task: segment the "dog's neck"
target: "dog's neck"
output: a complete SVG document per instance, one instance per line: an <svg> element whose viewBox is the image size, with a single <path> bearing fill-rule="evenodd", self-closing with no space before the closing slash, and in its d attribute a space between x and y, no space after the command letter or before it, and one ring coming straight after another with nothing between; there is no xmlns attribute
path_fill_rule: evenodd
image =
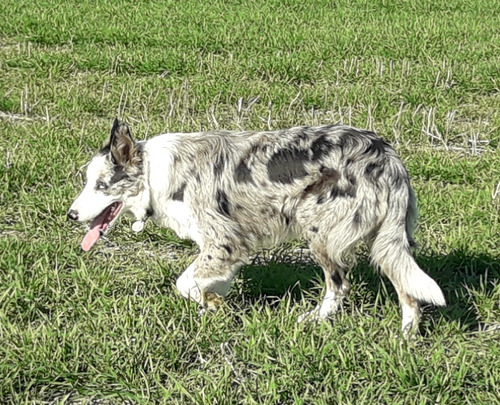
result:
<svg viewBox="0 0 500 405"><path fill-rule="evenodd" d="M142 231L147 220L154 215L154 211L152 205L151 189L148 181L149 165L147 159L141 159L142 165L142 173L140 174L140 178L143 188L138 194L139 195L133 197L134 200L132 205L129 210L136 220L132 225L132 229L136 232ZM145 142L137 142L136 147L136 153L143 155L144 153L144 146Z"/></svg>

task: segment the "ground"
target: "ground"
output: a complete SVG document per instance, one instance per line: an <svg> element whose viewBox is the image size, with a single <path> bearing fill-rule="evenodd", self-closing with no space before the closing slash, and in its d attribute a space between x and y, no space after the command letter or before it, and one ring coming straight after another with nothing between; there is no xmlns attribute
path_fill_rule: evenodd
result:
<svg viewBox="0 0 500 405"><path fill-rule="evenodd" d="M257 0L251 2L54 1L3 0L0 12L0 352L0 403L127 403L364 404L500 403L500 283L499 221L500 187L499 3L495 1L424 0L416 2L395 1ZM320 271L308 258L303 241L258 254L253 263L242 269L222 311L200 315L198 307L175 294L175 279L197 253L195 246L149 224L137 235L125 219L88 254L78 248L85 228L67 223L64 214L82 186L83 165L105 141L115 115L129 123L137 139L164 132L227 129L273 129L340 122L377 131L394 145L408 167L420 206L416 259L442 287L449 306L443 309L425 308L420 337L407 343L397 337L400 317L394 289L369 266L361 246L359 262L350 275L353 289L341 312L331 321L316 325L297 324L298 315L315 306L323 286Z"/></svg>

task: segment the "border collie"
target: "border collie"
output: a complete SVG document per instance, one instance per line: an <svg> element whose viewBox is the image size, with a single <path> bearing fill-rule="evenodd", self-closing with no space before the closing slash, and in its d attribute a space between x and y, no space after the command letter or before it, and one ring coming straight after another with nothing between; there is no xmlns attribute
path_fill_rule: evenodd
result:
<svg viewBox="0 0 500 405"><path fill-rule="evenodd" d="M397 292L402 309L402 329L405 336L416 329L420 314L419 303L429 303L439 306L445 305L444 296L437 284L418 265L411 254L412 234L417 214L416 201L407 171L393 148L373 132L340 125L327 125L316 127L298 127L276 131L244 132L215 131L192 133L167 133L145 141L134 142L128 125L115 119L109 140L88 164L85 187L68 210L68 218L77 221L91 221L90 230L83 239L81 247L87 252L123 213L134 217L133 231L141 231L146 220L173 229L180 238L189 238L198 244L201 253L178 278L176 285L182 296L193 300L205 307L215 306L228 292L233 278L239 267L248 262L249 256L258 247L272 246L293 238L304 238L308 243L312 256L324 271L326 288L323 300L316 308L300 317L298 321L325 319L335 312L350 289L346 274L355 261L355 248L361 240L368 246L372 263L391 281Z"/></svg>

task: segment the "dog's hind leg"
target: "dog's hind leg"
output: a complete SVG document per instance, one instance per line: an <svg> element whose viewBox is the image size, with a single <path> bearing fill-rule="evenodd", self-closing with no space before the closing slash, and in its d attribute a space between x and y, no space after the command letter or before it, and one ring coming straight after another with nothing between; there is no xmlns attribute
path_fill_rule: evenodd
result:
<svg viewBox="0 0 500 405"><path fill-rule="evenodd" d="M299 317L298 322L309 321L317 321L322 320L335 313L341 305L344 298L349 292L351 287L349 282L345 276L344 268L329 257L324 246L321 245L311 244L310 248L314 258L319 263L323 270L325 278L326 291L321 303L316 306L313 310L305 313Z"/></svg>
<svg viewBox="0 0 500 405"><path fill-rule="evenodd" d="M419 323L420 319L420 306L417 300L413 298L407 294L400 288L396 288L402 312L402 324L401 328L404 337L408 337L415 333Z"/></svg>
<svg viewBox="0 0 500 405"><path fill-rule="evenodd" d="M425 302L439 306L445 305L445 300L442 292L437 283L420 268L412 256L406 234L404 228L400 227L399 237L396 229L391 229L395 232L389 234L384 232L383 226L380 233L376 237L372 245L371 252L372 261L379 266L383 274L387 276L396 289L402 310L402 332L405 337L414 333L417 329L420 317L420 313L419 302Z"/></svg>
<svg viewBox="0 0 500 405"><path fill-rule="evenodd" d="M394 246L393 255L394 262L391 262L389 257L381 258L377 253L375 248L375 255L372 249L372 259L380 268L383 274L387 276L393 285L398 295L399 300L402 312L402 321L401 328L404 337L414 334L418 326L420 318L420 311L419 300L414 296L417 295L409 290L423 289L427 287L417 285L424 282L435 283L421 271L408 252L400 251L402 250Z"/></svg>

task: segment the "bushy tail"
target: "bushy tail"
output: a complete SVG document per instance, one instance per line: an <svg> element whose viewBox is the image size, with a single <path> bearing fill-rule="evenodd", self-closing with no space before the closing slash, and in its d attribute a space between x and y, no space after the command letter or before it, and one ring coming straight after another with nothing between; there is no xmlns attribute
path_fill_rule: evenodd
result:
<svg viewBox="0 0 500 405"><path fill-rule="evenodd" d="M446 305L442 291L435 281L430 277L418 266L411 253L410 248L413 244L412 233L414 228L417 215L416 200L408 180L396 190L392 190L388 202L387 215L380 227L378 232L373 241L371 251L371 259L391 281L397 290L412 297L420 302L431 303L438 306Z"/></svg>

